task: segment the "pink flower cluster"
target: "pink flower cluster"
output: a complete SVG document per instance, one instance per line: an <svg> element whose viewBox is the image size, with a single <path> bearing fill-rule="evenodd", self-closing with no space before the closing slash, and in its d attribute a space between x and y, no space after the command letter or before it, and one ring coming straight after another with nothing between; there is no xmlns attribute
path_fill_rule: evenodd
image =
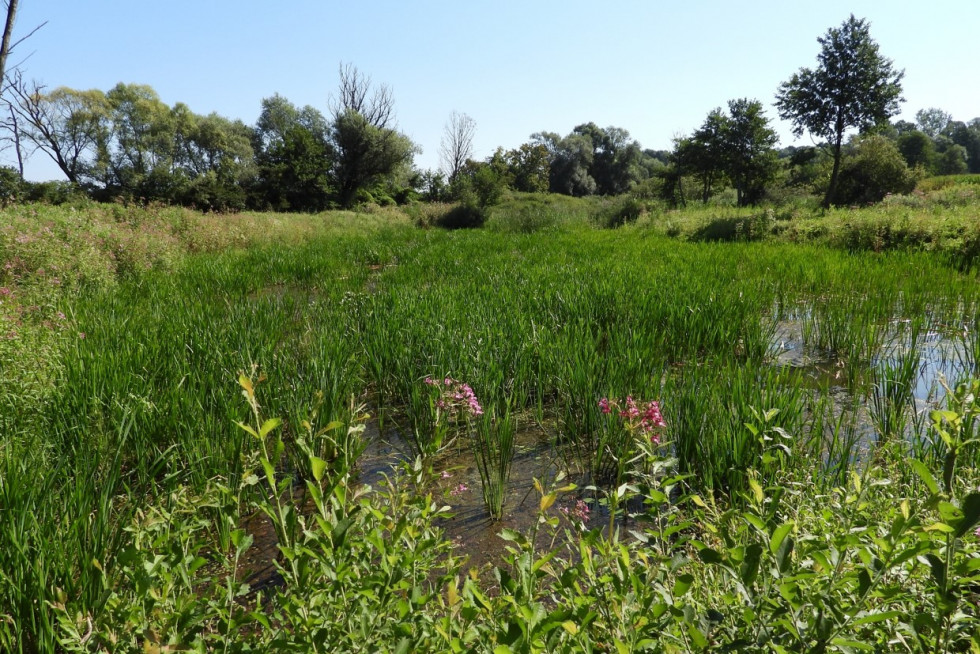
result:
<svg viewBox="0 0 980 654"><path fill-rule="evenodd" d="M462 412L474 417L482 415L483 411L481 406L472 389L466 384L452 378L447 377L442 380L437 380L426 376L424 383L439 390L439 397L436 402L437 408L448 413L451 418Z"/></svg>
<svg viewBox="0 0 980 654"><path fill-rule="evenodd" d="M660 430L667 427L661 413L659 402L653 401L637 403L631 395L624 400L603 398L597 403L604 414L611 414L615 412L624 422L628 430L648 436L653 443L660 443Z"/></svg>
<svg viewBox="0 0 980 654"><path fill-rule="evenodd" d="M584 500L577 500L574 507L564 506L564 505L560 507L560 511L567 516L583 522L587 522L590 514L590 507Z"/></svg>

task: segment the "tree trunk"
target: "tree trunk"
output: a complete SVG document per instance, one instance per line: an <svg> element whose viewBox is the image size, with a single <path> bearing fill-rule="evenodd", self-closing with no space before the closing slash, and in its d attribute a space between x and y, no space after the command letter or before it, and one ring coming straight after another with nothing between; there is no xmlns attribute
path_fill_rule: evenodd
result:
<svg viewBox="0 0 980 654"><path fill-rule="evenodd" d="M24 179L24 166L22 148L17 114L12 104L8 104L8 108L10 115L10 124L13 137L14 145L18 163L18 170L20 178Z"/></svg>
<svg viewBox="0 0 980 654"><path fill-rule="evenodd" d="M5 80L6 64L10 48L11 37L15 20L15 16L17 8L18 0L8 0L7 7L7 13L4 31L0 45L0 84L3 84Z"/></svg>
<svg viewBox="0 0 980 654"><path fill-rule="evenodd" d="M843 133L844 129L839 119L835 133L834 153L834 163L830 182L822 204L824 208L829 208L836 198L836 194L840 169L841 165Z"/></svg>

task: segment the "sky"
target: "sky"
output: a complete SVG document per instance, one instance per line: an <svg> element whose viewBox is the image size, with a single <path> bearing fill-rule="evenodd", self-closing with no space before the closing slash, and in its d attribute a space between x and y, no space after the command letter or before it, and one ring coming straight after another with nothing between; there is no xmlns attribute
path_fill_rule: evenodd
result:
<svg viewBox="0 0 980 654"><path fill-rule="evenodd" d="M644 148L671 149L673 138L692 133L711 110L739 97L761 100L783 146L811 144L808 135L796 140L773 106L777 86L800 68L816 66L817 38L853 15L868 19L881 53L905 71L902 118L912 121L917 110L936 106L964 121L980 116L980 72L977 33L980 23L980 0L885 1L711 0L604 0L414 0L264 0L21 0L14 38L48 22L13 51L9 63L21 62L22 74L47 86L109 90L119 82L149 84L169 106L181 101L197 114L216 113L254 125L263 99L278 93L298 106L310 105L328 114L341 63L352 64L376 83L391 87L399 128L423 149L415 164L420 168L438 168L440 143L448 117L455 110L475 119L474 157L488 158L497 147L516 148L539 130L566 134L583 122L625 128ZM52 162L40 151L29 159L25 176L35 180L63 178ZM0 163L12 164L12 152L0 153Z"/></svg>

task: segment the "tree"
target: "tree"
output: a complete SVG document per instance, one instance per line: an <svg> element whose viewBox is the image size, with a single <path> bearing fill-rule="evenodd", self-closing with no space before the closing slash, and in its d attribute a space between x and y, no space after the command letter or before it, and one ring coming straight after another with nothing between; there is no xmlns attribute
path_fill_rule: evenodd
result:
<svg viewBox="0 0 980 654"><path fill-rule="evenodd" d="M823 203L828 207L835 199L840 169L844 133L853 127L863 131L896 115L901 101L901 82L905 71L894 71L890 60L880 55L878 45L871 37L868 23L851 15L839 28L831 28L824 37L818 38L821 48L816 69L802 68L778 88L776 105L782 118L792 121L794 134L799 137L806 131L829 142L833 157L833 169Z"/></svg>
<svg viewBox="0 0 980 654"><path fill-rule="evenodd" d="M15 95L13 107L24 123L23 136L52 159L70 182L77 183L104 181L109 136L112 126L110 105L104 93L98 90L80 91L61 86L46 94L40 85L17 83L9 87Z"/></svg>
<svg viewBox="0 0 980 654"><path fill-rule="evenodd" d="M925 132L917 129L900 134L896 142L898 148L908 166L912 168L919 167L927 171L931 171L934 164L935 154L935 146L932 138Z"/></svg>
<svg viewBox="0 0 980 654"><path fill-rule="evenodd" d="M952 142L965 148L967 152L968 173L980 173L980 118L976 118L967 123L957 121L951 122L947 127L947 131Z"/></svg>
<svg viewBox="0 0 980 654"><path fill-rule="evenodd" d="M574 127L573 133L588 137L592 146L592 162L588 172L596 183L596 192L603 195L616 195L624 193L640 178L642 171L640 163L642 157L639 144L631 138L627 130L611 126L604 129L591 122Z"/></svg>
<svg viewBox="0 0 980 654"><path fill-rule="evenodd" d="M390 89L384 85L374 88L369 77L363 75L352 65L341 65L338 98L334 101L330 138L334 153L331 172L339 203L347 208L357 201L358 193L381 181L385 177L409 168L417 148L408 138L394 129L394 104Z"/></svg>
<svg viewBox="0 0 980 654"><path fill-rule="evenodd" d="M920 109L915 116L917 125L921 131L927 134L930 138L935 139L945 132L946 128L952 120L952 116L941 109L936 108Z"/></svg>
<svg viewBox="0 0 980 654"><path fill-rule="evenodd" d="M7 0L7 10L4 30L0 42L0 82L5 81L7 59L11 48L11 39L17 11L18 0Z"/></svg>
<svg viewBox="0 0 980 654"><path fill-rule="evenodd" d="M549 153L547 147L541 144L524 143L519 148L506 152L506 158L510 174L513 180L513 188L518 191L527 192L543 192L548 190L550 166L549 161Z"/></svg>
<svg viewBox="0 0 980 654"><path fill-rule="evenodd" d="M440 148L440 153L444 171L447 179L451 185L469 158L473 156L473 141L476 129L476 122L467 114L453 111L444 127L444 132Z"/></svg>
<svg viewBox="0 0 980 654"><path fill-rule="evenodd" d="M777 157L774 147L778 141L777 133L769 126L768 119L764 116L761 102L755 100L740 99L729 101L729 116L723 125L722 140L724 170L737 192L737 205L742 206L758 203L765 191L765 186L772 181L778 169Z"/></svg>
<svg viewBox="0 0 980 654"><path fill-rule="evenodd" d="M171 192L169 188L174 161L175 123L171 108L161 101L157 93L148 85L119 83L105 95L111 110L112 136L108 160L110 184L132 197L153 198L167 197Z"/></svg>
<svg viewBox="0 0 980 654"><path fill-rule="evenodd" d="M330 142L330 125L321 112L310 106L297 108L288 100L278 95L262 100L262 109L254 130L252 139L258 175L256 205L282 211L320 211L328 206L332 189L328 174L332 163L332 148Z"/></svg>
<svg viewBox="0 0 980 654"><path fill-rule="evenodd" d="M697 129L691 137L676 139L672 161L681 175L692 175L700 182L702 203L707 203L711 196L714 185L724 174L725 166L725 147L724 142L728 119L720 108L710 111L701 127Z"/></svg>
<svg viewBox="0 0 980 654"><path fill-rule="evenodd" d="M969 169L967 161L968 155L967 149L960 145L953 143L949 143L941 153L937 157L936 161L935 172L940 175L951 175L967 173Z"/></svg>

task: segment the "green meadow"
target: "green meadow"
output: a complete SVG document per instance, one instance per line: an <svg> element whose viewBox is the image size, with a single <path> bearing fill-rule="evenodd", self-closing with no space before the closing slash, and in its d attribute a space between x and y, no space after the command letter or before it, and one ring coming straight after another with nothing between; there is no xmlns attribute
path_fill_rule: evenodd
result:
<svg viewBox="0 0 980 654"><path fill-rule="evenodd" d="M448 208L431 205L303 215L198 213L185 209L94 204L9 206L0 218L0 650L17 652L340 651L416 652L965 651L979 650L980 553L976 393L980 388L980 293L976 265L980 236L975 184L963 182L857 209L695 207L676 210L638 199L592 200L516 194L491 209L482 229L439 229ZM465 499L493 526L494 544L460 542L445 534ZM510 472L532 436L540 454L524 478ZM381 443L392 453L370 476L361 460ZM491 562L471 565L476 550L491 547Z"/></svg>

